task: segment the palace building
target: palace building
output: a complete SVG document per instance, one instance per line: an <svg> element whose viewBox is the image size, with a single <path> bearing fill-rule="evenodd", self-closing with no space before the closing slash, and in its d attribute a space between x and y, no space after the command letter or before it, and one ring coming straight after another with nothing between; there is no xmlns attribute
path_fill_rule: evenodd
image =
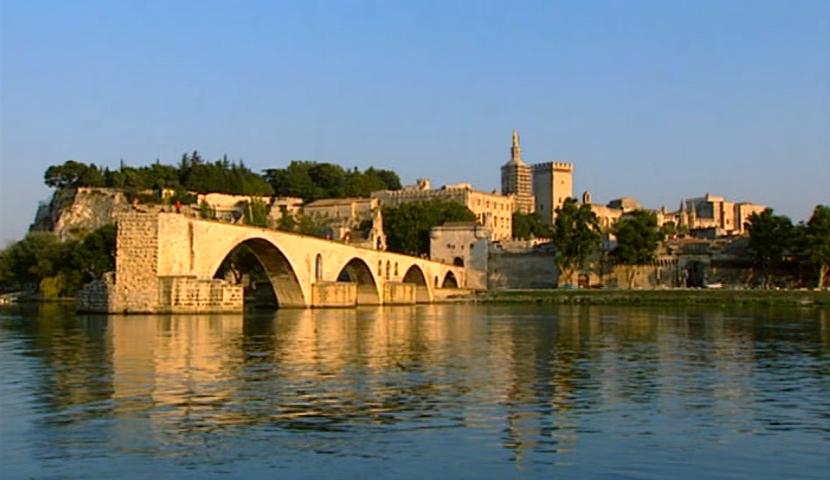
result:
<svg viewBox="0 0 830 480"><path fill-rule="evenodd" d="M530 213L537 212L546 224L554 223L557 208L561 207L566 199L573 197L573 164L565 162L550 162L528 165L522 159L518 132L514 129L513 134L510 161L501 167L501 182L503 195L511 195L515 197L516 212L523 213Z"/></svg>

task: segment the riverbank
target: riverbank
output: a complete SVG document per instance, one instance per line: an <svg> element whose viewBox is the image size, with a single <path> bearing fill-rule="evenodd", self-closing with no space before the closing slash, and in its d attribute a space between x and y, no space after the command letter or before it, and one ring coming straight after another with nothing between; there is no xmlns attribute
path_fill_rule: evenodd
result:
<svg viewBox="0 0 830 480"><path fill-rule="evenodd" d="M529 304L533 303L554 304L619 305L686 305L729 306L742 305L795 307L812 306L830 309L830 291L786 290L731 290L697 289L635 290L612 289L604 290L577 290L554 289L552 290L510 290L482 292L454 299L461 302L493 304Z"/></svg>

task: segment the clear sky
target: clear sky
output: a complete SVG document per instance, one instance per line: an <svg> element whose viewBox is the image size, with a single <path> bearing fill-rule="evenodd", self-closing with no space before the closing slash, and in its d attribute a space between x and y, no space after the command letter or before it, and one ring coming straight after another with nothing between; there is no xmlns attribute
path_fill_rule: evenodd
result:
<svg viewBox="0 0 830 480"><path fill-rule="evenodd" d="M197 149L209 160L225 154L257 170L282 166L295 159L395 169L406 184L426 176L436 185L466 181L483 190L499 188L499 167L508 160L512 128L519 128L526 162L567 161L575 164L575 194L591 190L595 203L630 194L649 207L677 207L681 198L713 193L735 200L765 203L797 220L805 219L816 203L830 204L830 0L744 1L448 1L192 1L0 1L0 242L22 238L39 202L51 194L41 181L45 167L71 159L117 167L121 158L130 165L177 161L183 152Z"/></svg>

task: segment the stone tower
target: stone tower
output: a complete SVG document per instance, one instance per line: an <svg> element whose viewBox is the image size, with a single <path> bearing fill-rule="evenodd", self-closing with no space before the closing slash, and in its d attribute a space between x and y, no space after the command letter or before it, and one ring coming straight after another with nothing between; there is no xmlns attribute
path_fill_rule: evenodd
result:
<svg viewBox="0 0 830 480"><path fill-rule="evenodd" d="M535 209L546 224L553 224L556 214L556 209L561 207L566 199L573 197L573 164L564 162L548 162L533 165L532 169L533 175L533 191L535 199Z"/></svg>
<svg viewBox="0 0 830 480"><path fill-rule="evenodd" d="M501 167L501 190L503 195L514 195L516 199L515 206L516 212L525 213L532 213L534 210L534 200L532 186L532 180L531 167L522 161L521 156L521 150L518 132L514 129L512 138L511 159L506 164Z"/></svg>

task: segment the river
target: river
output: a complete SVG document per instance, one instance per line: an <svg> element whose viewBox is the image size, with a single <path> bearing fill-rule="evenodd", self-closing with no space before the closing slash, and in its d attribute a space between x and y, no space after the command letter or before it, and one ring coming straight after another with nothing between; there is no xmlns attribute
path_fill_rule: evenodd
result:
<svg viewBox="0 0 830 480"><path fill-rule="evenodd" d="M0 309L0 455L3 478L210 478L214 477L349 478L827 478L830 467L830 311L814 309L744 309L440 305L332 310L285 310L244 315L84 316L52 304L36 308Z"/></svg>

